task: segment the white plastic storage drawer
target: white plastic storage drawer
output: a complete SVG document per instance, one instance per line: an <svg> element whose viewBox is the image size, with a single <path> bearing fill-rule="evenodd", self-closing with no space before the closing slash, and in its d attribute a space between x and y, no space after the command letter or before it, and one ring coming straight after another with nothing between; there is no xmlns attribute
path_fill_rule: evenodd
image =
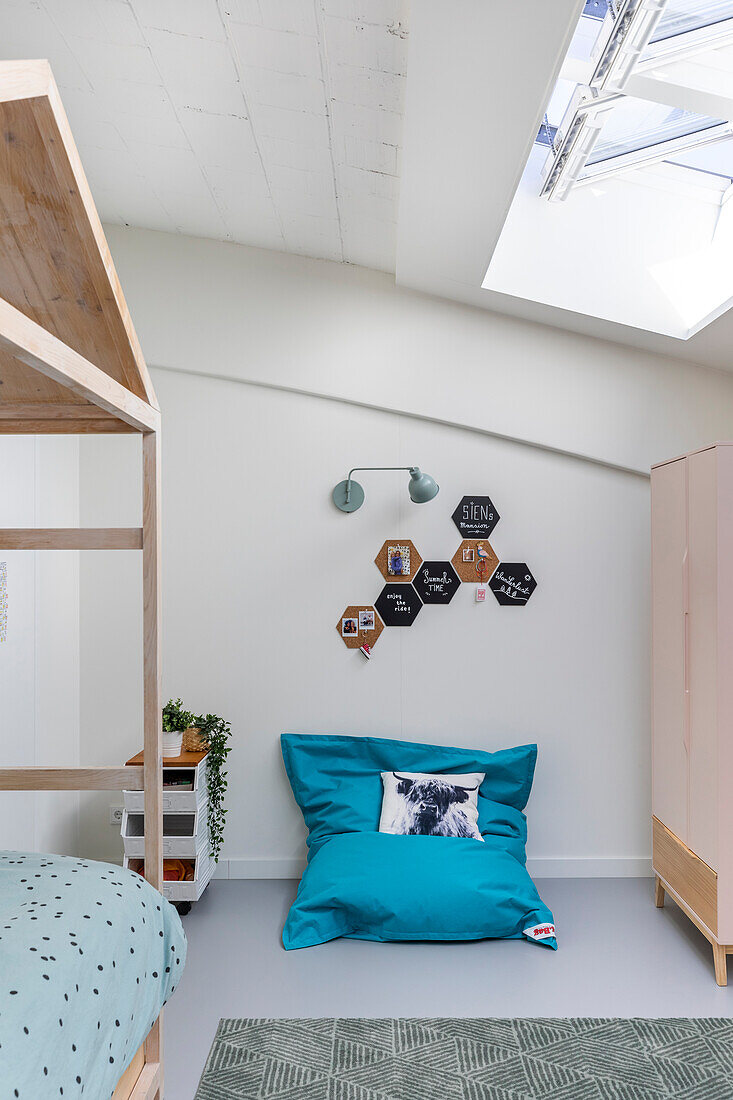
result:
<svg viewBox="0 0 733 1100"><path fill-rule="evenodd" d="M206 853L197 855L195 860L193 881L163 881L161 893L169 900L176 902L191 902L198 901L212 877L216 866L215 861ZM140 873L145 869L142 860L132 857L124 856L124 867L133 869Z"/></svg>
<svg viewBox="0 0 733 1100"><path fill-rule="evenodd" d="M162 806L164 811L179 812L197 812L206 801L207 795L204 766L187 768L176 767L163 769L163 783ZM139 813L144 812L144 790L124 791L124 808L130 812Z"/></svg>
<svg viewBox="0 0 733 1100"><path fill-rule="evenodd" d="M194 858L201 852L207 849L209 844L207 815L205 811L179 813L163 813L163 855L178 858ZM144 814L125 810L123 814L122 835L125 855L129 857L144 857Z"/></svg>

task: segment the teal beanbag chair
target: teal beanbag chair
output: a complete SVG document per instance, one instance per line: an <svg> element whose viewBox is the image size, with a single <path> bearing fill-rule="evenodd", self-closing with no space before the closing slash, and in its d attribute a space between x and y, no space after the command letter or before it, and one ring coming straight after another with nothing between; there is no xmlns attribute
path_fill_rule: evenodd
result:
<svg viewBox="0 0 733 1100"><path fill-rule="evenodd" d="M312 946L340 937L385 941L523 938L556 949L554 917L541 899L525 867L526 819L522 812L530 793L537 752L535 744L492 753L368 737L284 734L281 739L283 758L293 792L308 827L308 864L282 932L286 950ZM460 837L395 835L378 831L382 800L382 770L441 774L486 773L478 793L478 825L483 841Z"/></svg>

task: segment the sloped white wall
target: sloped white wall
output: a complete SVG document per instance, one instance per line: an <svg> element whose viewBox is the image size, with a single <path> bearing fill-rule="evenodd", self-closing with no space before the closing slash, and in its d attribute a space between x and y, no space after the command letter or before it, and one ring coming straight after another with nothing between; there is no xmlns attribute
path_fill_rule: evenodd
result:
<svg viewBox="0 0 733 1100"><path fill-rule="evenodd" d="M652 462L730 435L733 422L733 382L730 375L631 348L511 318L395 287L390 276L363 269L241 246L110 226L107 234L148 363L307 392L489 432L647 473Z"/></svg>

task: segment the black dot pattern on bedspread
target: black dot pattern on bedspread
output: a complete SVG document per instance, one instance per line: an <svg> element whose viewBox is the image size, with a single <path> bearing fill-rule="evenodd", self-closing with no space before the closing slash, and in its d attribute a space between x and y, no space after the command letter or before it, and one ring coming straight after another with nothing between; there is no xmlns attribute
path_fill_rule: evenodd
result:
<svg viewBox="0 0 733 1100"><path fill-rule="evenodd" d="M0 851L0 1099L39 1100L56 1096L102 1100L113 1095L119 1079L181 977L187 945L178 914L152 887L133 872L108 864L62 856Z"/></svg>

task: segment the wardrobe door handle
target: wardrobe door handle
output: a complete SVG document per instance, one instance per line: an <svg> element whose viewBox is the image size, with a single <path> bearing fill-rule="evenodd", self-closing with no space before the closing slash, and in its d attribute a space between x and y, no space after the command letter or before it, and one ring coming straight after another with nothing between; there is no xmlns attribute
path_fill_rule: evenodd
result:
<svg viewBox="0 0 733 1100"><path fill-rule="evenodd" d="M683 701L684 705L683 726L683 744L689 756L690 738L690 707L689 684L689 547L686 547L682 562L683 602Z"/></svg>

